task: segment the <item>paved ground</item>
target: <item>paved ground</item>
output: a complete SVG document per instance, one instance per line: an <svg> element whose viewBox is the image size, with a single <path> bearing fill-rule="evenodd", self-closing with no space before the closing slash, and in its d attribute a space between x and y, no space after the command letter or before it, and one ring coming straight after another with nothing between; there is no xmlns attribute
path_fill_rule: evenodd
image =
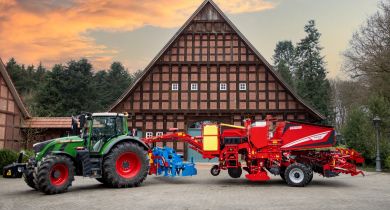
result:
<svg viewBox="0 0 390 210"><path fill-rule="evenodd" d="M0 179L0 209L54 209L58 210L85 209L122 209L226 209L297 209L301 210L314 209L338 210L343 209L390 209L390 175L381 173L367 173L367 177L352 177L344 175L334 178L328 179L316 176L309 186L302 188L289 187L278 177L274 177L267 183L252 183L243 178L237 179L230 179L225 171L220 176L216 177L211 176L205 166L200 166L199 175L192 177L169 178L149 176L141 187L128 189L109 189L105 188L95 180L87 178L77 178L68 193L50 196L32 190L25 185L22 179Z"/></svg>

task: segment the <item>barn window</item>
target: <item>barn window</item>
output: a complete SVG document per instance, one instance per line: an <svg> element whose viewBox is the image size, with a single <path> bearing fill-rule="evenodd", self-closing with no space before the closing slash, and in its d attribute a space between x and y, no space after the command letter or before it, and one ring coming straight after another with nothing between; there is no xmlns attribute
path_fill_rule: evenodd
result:
<svg viewBox="0 0 390 210"><path fill-rule="evenodd" d="M153 132L146 132L146 138L149 138L153 136Z"/></svg>
<svg viewBox="0 0 390 210"><path fill-rule="evenodd" d="M191 83L191 91L197 91L198 89L198 84L196 83Z"/></svg>
<svg viewBox="0 0 390 210"><path fill-rule="evenodd" d="M241 91L246 90L247 90L247 86L246 83L240 83L239 86L239 90L243 90Z"/></svg>
<svg viewBox="0 0 390 210"><path fill-rule="evenodd" d="M156 132L156 136L162 136L163 134L163 132Z"/></svg>
<svg viewBox="0 0 390 210"><path fill-rule="evenodd" d="M225 83L220 83L220 90L224 91L227 90L227 84Z"/></svg>
<svg viewBox="0 0 390 210"><path fill-rule="evenodd" d="M178 91L179 89L179 84L177 83L173 83L172 86L172 90L174 91Z"/></svg>

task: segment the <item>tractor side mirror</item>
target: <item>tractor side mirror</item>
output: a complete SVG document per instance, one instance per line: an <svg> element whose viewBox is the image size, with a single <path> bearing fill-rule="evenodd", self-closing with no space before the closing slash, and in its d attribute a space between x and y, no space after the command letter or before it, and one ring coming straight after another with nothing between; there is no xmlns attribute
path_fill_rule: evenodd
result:
<svg viewBox="0 0 390 210"><path fill-rule="evenodd" d="M79 133L77 119L73 117L72 116L71 129L71 135L77 135ZM68 133L69 135L69 132Z"/></svg>
<svg viewBox="0 0 390 210"><path fill-rule="evenodd" d="M132 136L136 137L137 135L138 137L138 130L135 128L133 128L132 131Z"/></svg>

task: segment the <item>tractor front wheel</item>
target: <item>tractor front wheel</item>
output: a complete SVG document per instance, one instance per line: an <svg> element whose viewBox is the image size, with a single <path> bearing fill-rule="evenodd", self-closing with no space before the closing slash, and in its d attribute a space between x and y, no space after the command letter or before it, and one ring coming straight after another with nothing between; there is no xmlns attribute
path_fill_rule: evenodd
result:
<svg viewBox="0 0 390 210"><path fill-rule="evenodd" d="M35 190L37 190L36 183L34 181L34 169L35 168L27 167L23 174L24 181L25 181L27 185Z"/></svg>
<svg viewBox="0 0 390 210"><path fill-rule="evenodd" d="M104 173L103 176L107 184L113 187L119 188L124 187L136 187L140 185L145 179L148 173L149 169L149 162L147 152L145 149L134 143L126 142L120 144L113 148L110 152L106 157L104 161L103 168Z"/></svg>
<svg viewBox="0 0 390 210"><path fill-rule="evenodd" d="M45 158L41 163L38 168L37 173L37 185L38 189L46 194L56 194L65 192L71 185L74 178L74 170L75 172L73 161L68 157L60 155L52 155Z"/></svg>
<svg viewBox="0 0 390 210"><path fill-rule="evenodd" d="M241 167L236 167L238 168L228 168L228 173L231 178L239 178L241 176L242 172L242 171Z"/></svg>
<svg viewBox="0 0 390 210"><path fill-rule="evenodd" d="M289 186L299 187L303 187L309 183L310 175L310 169L303 164L297 163L293 163L286 168L284 176L286 181Z"/></svg>

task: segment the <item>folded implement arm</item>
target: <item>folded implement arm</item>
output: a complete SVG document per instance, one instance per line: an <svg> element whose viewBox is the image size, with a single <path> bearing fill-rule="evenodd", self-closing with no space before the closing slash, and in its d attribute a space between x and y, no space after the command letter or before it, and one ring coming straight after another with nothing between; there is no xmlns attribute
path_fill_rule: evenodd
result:
<svg viewBox="0 0 390 210"><path fill-rule="evenodd" d="M193 137L183 132L176 132L176 130L173 130L173 133L169 133L161 136L157 136L148 138L144 138L143 141L147 144L151 144L159 142L184 142L189 143L191 148L201 154L203 154L202 141L203 137Z"/></svg>
<svg viewBox="0 0 390 210"><path fill-rule="evenodd" d="M183 162L182 157L176 153L174 149L168 147L158 148L160 147L155 147L149 150L150 162L150 167L149 174L161 175L174 177L178 175L181 176L192 176L197 174L197 171L195 167L195 163L193 161L189 162ZM177 132L176 128L173 133L163 135L149 138L144 138L143 140L145 143L150 145L159 142L170 142L174 141L179 142L185 142L189 143L191 148L198 152L202 154L202 147L201 143L198 139L187 134L182 132Z"/></svg>
<svg viewBox="0 0 390 210"><path fill-rule="evenodd" d="M364 173L356 168L356 164L360 164L364 163L364 158L356 151L352 149L338 148L336 148L336 149L338 153L338 157L336 154L334 157L335 162L334 163L334 170L339 172L341 173L350 174L353 176L360 174L364 175Z"/></svg>

